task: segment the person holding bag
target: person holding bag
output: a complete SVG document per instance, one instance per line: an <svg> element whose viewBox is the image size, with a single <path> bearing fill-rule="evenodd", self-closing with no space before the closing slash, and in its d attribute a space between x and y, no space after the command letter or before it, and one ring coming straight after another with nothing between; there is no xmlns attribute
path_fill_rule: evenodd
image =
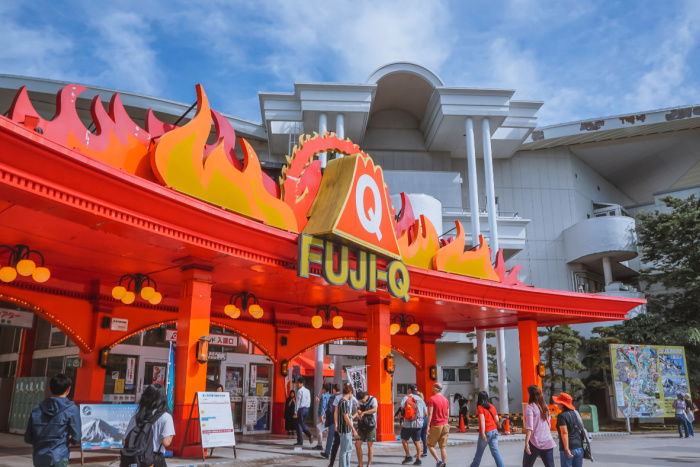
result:
<svg viewBox="0 0 700 467"><path fill-rule="evenodd" d="M534 384L528 387L529 402L525 409L524 427L526 431L525 447L522 464L523 467L532 467L539 456L546 467L555 467L554 458L554 450L556 444L550 432L551 420L551 415L545 402L540 388Z"/></svg>
<svg viewBox="0 0 700 467"><path fill-rule="evenodd" d="M363 467L363 455L362 446L363 442L367 442L367 467L372 466L373 456L373 444L376 440L377 413L378 405L377 399L363 391L359 391L357 397L359 404L359 409L357 413L358 421L358 428L357 426L358 437L356 441L356 448L358 460L358 467Z"/></svg>
<svg viewBox="0 0 700 467"><path fill-rule="evenodd" d="M477 413L478 419L479 435L476 452L470 467L479 467L485 449L488 446L493 457L496 463L497 467L505 467L498 448L498 431L499 419L496 408L490 403L487 391L482 391L478 393L477 402Z"/></svg>
<svg viewBox="0 0 700 467"><path fill-rule="evenodd" d="M580 415L573 404L573 398L568 394L563 392L556 396L552 397L553 401L557 404L562 411L557 418L557 429L559 433L560 443L560 459L562 467L581 467L583 464L583 458L593 460L590 444L590 438L583 425Z"/></svg>

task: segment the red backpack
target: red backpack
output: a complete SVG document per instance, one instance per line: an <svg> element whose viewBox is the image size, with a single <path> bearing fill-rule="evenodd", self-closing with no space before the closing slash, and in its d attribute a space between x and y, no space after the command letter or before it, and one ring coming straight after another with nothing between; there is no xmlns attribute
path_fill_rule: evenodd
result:
<svg viewBox="0 0 700 467"><path fill-rule="evenodd" d="M412 395L408 395L404 408L404 419L410 421L416 420L417 416L418 409L417 404L415 399Z"/></svg>

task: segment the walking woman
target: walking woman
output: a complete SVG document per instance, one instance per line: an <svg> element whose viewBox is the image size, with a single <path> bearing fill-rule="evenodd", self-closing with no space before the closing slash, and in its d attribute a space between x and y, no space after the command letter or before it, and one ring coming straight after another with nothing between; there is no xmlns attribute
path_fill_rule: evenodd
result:
<svg viewBox="0 0 700 467"><path fill-rule="evenodd" d="M489 402L488 392L482 391L478 393L476 414L478 419L479 437L477 447L471 467L479 467L483 453L488 445L497 467L505 467L499 452L498 445L498 430L497 430L499 419L496 408Z"/></svg>
<svg viewBox="0 0 700 467"><path fill-rule="evenodd" d="M551 415L544 400L541 389L535 385L530 385L528 389L529 402L525 409L524 427L526 431L525 446L522 465L524 467L532 467L539 456L546 467L555 467L554 460L554 448L557 446L550 432Z"/></svg>
<svg viewBox="0 0 700 467"><path fill-rule="evenodd" d="M146 387L141 397L136 414L132 417L127 426L124 447L121 451L121 467L127 467L131 465L151 465L155 467L166 467L166 462L164 456L166 450L172 443L175 432L173 418L167 410L167 400L164 388L157 383ZM150 431L151 436L150 445L143 446L139 441L140 437L145 435Z"/></svg>
<svg viewBox="0 0 700 467"><path fill-rule="evenodd" d="M687 425L689 436L694 437L694 426L693 426L695 418L695 413L697 410L697 408L693 402L690 394L686 392L684 399L686 406L686 417L688 422Z"/></svg>
<svg viewBox="0 0 700 467"><path fill-rule="evenodd" d="M295 391L291 390L286 400L285 405L285 429L288 435L292 435L296 433L297 425L297 421L295 417L295 408L296 404Z"/></svg>

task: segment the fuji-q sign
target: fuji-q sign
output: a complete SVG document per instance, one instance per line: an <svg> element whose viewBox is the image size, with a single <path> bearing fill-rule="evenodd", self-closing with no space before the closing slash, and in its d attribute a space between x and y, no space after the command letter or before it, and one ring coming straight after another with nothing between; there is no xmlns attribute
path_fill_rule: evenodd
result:
<svg viewBox="0 0 700 467"><path fill-rule="evenodd" d="M321 266L321 276L329 283L335 285L347 284L354 289L374 292L383 287L392 295L403 300L409 300L409 275L406 266L402 263L393 223L391 207L381 168L375 165L369 156L361 154L330 160L323 177L319 191L309 214L309 220L299 240L298 275L307 278L311 273L311 264L315 263ZM353 269L350 260L355 259Z"/></svg>

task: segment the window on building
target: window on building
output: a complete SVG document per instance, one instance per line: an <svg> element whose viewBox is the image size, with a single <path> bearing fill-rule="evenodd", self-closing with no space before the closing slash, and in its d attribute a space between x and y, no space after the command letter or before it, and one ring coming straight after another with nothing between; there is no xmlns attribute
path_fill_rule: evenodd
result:
<svg viewBox="0 0 700 467"><path fill-rule="evenodd" d="M445 382L455 382L456 380L456 369L454 368L442 368L442 381Z"/></svg>
<svg viewBox="0 0 700 467"><path fill-rule="evenodd" d="M142 342L142 337L143 333L140 333L133 335L121 342L120 344L127 345L133 345L140 346Z"/></svg>
<svg viewBox="0 0 700 467"><path fill-rule="evenodd" d="M50 336L49 347L51 348L62 347L66 347L67 343L67 336L61 331L57 328L52 326L50 332Z"/></svg>
<svg viewBox="0 0 700 467"><path fill-rule="evenodd" d="M406 395L408 392L408 386L411 384L409 383L399 383L398 385L397 383L397 388L396 390L398 395Z"/></svg>
<svg viewBox="0 0 700 467"><path fill-rule="evenodd" d="M0 362L0 378L6 378L15 376L16 367L16 363L13 359L13 361Z"/></svg>
<svg viewBox="0 0 700 467"><path fill-rule="evenodd" d="M161 326L160 327L148 330L143 333L143 346L162 347L169 347L169 343L166 339L166 329L174 329L175 325Z"/></svg>
<svg viewBox="0 0 700 467"><path fill-rule="evenodd" d="M19 349L22 333L23 328L6 327L2 326L4 327L0 327L0 354L11 353L15 353L19 351Z"/></svg>
<svg viewBox="0 0 700 467"><path fill-rule="evenodd" d="M49 347L51 336L51 324L44 320L39 318L37 321L36 342L35 349L39 350L44 349L48 349Z"/></svg>

